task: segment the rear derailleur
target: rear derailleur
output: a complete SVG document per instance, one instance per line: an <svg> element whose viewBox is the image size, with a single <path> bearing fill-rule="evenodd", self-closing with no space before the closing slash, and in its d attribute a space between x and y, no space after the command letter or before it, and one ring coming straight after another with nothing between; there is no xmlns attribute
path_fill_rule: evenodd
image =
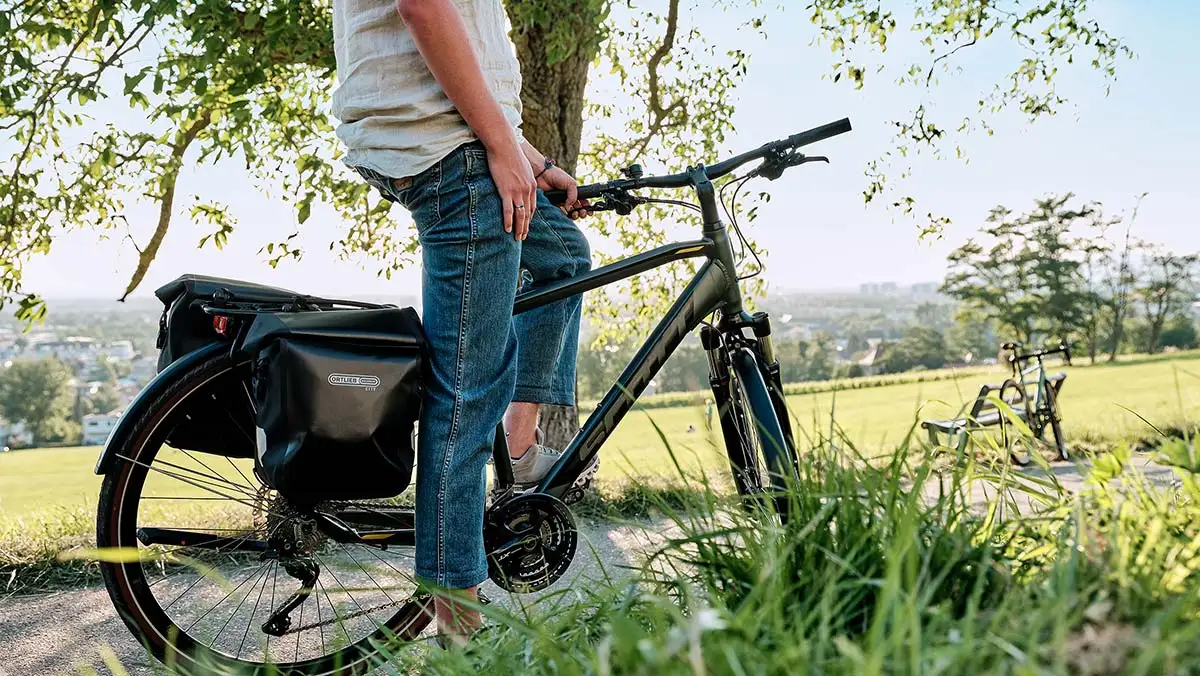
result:
<svg viewBox="0 0 1200 676"><path fill-rule="evenodd" d="M304 603L314 590L320 573L320 568L314 556L315 546L313 530L317 527L311 522L297 520L284 525L277 530L288 532L284 535L271 537L269 541L272 546L271 550L264 554L263 558L277 558L286 573L300 582L301 586L278 608L271 614L261 628L263 632L271 636L281 637L288 633L292 625L290 614Z"/></svg>

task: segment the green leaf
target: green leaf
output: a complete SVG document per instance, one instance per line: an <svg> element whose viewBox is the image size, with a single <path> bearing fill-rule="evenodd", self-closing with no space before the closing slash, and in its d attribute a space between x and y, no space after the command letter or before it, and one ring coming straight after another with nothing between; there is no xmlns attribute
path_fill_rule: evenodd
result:
<svg viewBox="0 0 1200 676"><path fill-rule="evenodd" d="M298 209L298 222L301 224L305 223L309 218L311 210L311 203L312 201L311 196L301 203Z"/></svg>
<svg viewBox="0 0 1200 676"><path fill-rule="evenodd" d="M127 96L131 94L141 82L149 73L149 69L144 69L133 75L126 75L124 78L125 85L124 90L124 94Z"/></svg>
<svg viewBox="0 0 1200 676"><path fill-rule="evenodd" d="M193 90L197 96L203 96L207 91L209 83L207 77L200 77L194 84Z"/></svg>

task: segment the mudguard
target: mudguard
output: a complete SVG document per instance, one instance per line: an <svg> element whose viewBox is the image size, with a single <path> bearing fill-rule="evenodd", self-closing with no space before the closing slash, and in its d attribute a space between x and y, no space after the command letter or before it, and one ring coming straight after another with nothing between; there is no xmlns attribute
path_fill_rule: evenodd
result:
<svg viewBox="0 0 1200 676"><path fill-rule="evenodd" d="M216 354L230 350L230 343L222 341L205 346L187 354L169 365L147 384L128 406L107 439L101 452L94 470L96 475L105 475L111 470L116 460L116 450L128 437L134 425L149 409L150 404L185 372Z"/></svg>

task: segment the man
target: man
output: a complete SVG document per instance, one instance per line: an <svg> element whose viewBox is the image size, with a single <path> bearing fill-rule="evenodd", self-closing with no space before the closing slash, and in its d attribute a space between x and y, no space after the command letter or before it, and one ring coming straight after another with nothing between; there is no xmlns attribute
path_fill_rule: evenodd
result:
<svg viewBox="0 0 1200 676"><path fill-rule="evenodd" d="M339 85L333 100L339 136L348 149L344 160L371 184L411 211L423 251L423 322L431 348L431 377L419 427L416 510L416 574L427 582L459 593L440 595L436 605L440 633L461 638L479 628L479 615L453 599L477 599L477 586L488 577L482 538L486 466L496 426L503 418L518 484L532 484L543 478L560 454L539 444L537 425L540 404L573 404L581 298L565 299L513 318L511 311L522 268L530 272L534 286L588 272L591 252L584 236L563 211L551 205L539 189L564 189L569 194L567 209L579 209L576 181L521 138L520 70L507 34L501 0L380 0L334 0L334 26Z"/></svg>

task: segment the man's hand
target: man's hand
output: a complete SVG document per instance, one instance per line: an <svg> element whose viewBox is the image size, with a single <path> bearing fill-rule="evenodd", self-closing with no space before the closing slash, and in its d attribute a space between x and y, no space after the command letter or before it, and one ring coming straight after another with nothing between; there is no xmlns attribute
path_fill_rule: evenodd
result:
<svg viewBox="0 0 1200 676"><path fill-rule="evenodd" d="M449 0L396 0L396 9L406 24L428 67L464 119L487 149L489 168L503 203L503 228L519 240L525 239L536 203L536 187L532 170L518 141L518 135L504 115L501 107L489 90L474 51L462 46L471 44L457 7Z"/></svg>
<svg viewBox="0 0 1200 676"><path fill-rule="evenodd" d="M570 218L575 219L585 217L591 213L587 211L588 201L578 199L578 185L575 179L559 167L555 166L541 173L537 180L537 187L544 191L555 190L562 190L566 192L567 197L561 208Z"/></svg>
<svg viewBox="0 0 1200 676"><path fill-rule="evenodd" d="M513 233L518 241L526 239L537 201L536 190L538 186L534 179L534 174L520 147L514 142L508 151L488 149L489 170L502 202L503 212L502 222L506 232Z"/></svg>

